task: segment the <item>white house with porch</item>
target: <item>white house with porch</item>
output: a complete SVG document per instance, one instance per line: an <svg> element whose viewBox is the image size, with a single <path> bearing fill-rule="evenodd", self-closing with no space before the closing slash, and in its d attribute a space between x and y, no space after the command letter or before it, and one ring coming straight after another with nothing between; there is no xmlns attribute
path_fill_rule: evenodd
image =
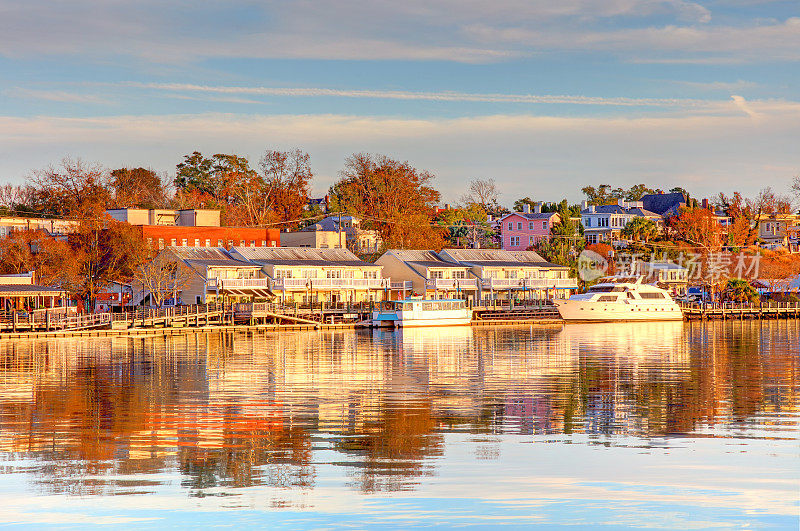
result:
<svg viewBox="0 0 800 531"><path fill-rule="evenodd" d="M427 298L458 298L466 300L476 300L480 289L478 279L470 273L470 269L467 265L449 261L441 257L432 250L406 250L392 249L383 254L375 263L384 267L383 273L391 278L394 285L400 282L408 283L414 294L422 295Z"/></svg>
<svg viewBox="0 0 800 531"><path fill-rule="evenodd" d="M510 251L498 249L444 249L437 255L445 261L461 264L469 268L472 277L478 280L480 299L538 299L567 298L577 287L577 280L569 277L569 268L548 262L534 251Z"/></svg>
<svg viewBox="0 0 800 531"><path fill-rule="evenodd" d="M341 303L356 304L387 299L392 286L390 280L382 276L383 266L363 261L346 249L330 249L275 247L235 247L229 252L233 258L260 266L261 273L269 282L271 292L283 303Z"/></svg>

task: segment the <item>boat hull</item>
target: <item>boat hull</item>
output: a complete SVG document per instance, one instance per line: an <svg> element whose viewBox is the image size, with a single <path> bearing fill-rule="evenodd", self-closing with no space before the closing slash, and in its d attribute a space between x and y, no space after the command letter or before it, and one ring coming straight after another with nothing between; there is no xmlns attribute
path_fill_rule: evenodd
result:
<svg viewBox="0 0 800 531"><path fill-rule="evenodd" d="M610 303L587 301L571 300L567 299L555 302L560 315L566 321L581 321L585 322L598 321L676 321L684 319L682 312L678 304L640 304Z"/></svg>

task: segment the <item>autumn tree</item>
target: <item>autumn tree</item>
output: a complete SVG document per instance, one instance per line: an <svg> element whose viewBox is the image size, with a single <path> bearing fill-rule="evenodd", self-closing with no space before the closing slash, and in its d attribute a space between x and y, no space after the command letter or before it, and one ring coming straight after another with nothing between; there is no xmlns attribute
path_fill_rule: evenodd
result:
<svg viewBox="0 0 800 531"><path fill-rule="evenodd" d="M66 242L51 237L45 232L36 230L12 231L7 237L0 239L0 274L17 274L35 271L37 283L41 285L59 287L68 291L73 291L76 284L77 264L73 253Z"/></svg>
<svg viewBox="0 0 800 531"><path fill-rule="evenodd" d="M81 221L76 231L68 235L67 242L70 248L71 254L77 265L76 293L86 299L89 307L93 309L96 296L101 288L113 281L129 283L133 277L136 269L147 256L148 248L137 228L125 223L115 221L106 215L104 218L92 218Z"/></svg>
<svg viewBox="0 0 800 531"><path fill-rule="evenodd" d="M673 223L673 229L679 239L698 247L705 251L719 250L724 242L722 230L719 222L711 211L705 208L696 208L694 209L685 209L682 213Z"/></svg>
<svg viewBox="0 0 800 531"><path fill-rule="evenodd" d="M341 178L330 190L333 205L335 209L342 209L363 219L363 226L378 230L385 245L400 248L417 248L440 249L443 243L442 231L430 225L440 193L431 186L434 176L429 172L412 167L408 162L401 162L382 155L371 155L360 153L347 158Z"/></svg>
<svg viewBox="0 0 800 531"><path fill-rule="evenodd" d="M466 207L452 208L440 212L436 219L436 224L446 230L446 237L449 245L456 247L469 247L474 248L490 246L496 234L487 221L486 214L482 207L476 204Z"/></svg>
<svg viewBox="0 0 800 531"><path fill-rule="evenodd" d="M275 221L284 222L300 218L304 208L308 201L309 188L313 175L310 165L310 154L298 149L287 151L266 150L259 163L260 174L264 184L268 206L273 213Z"/></svg>
<svg viewBox="0 0 800 531"><path fill-rule="evenodd" d="M43 213L66 217L84 218L100 216L111 202L111 195L109 189L109 173L99 165L87 163L79 159L64 158L58 166L50 166L42 170L34 171L29 179L37 208Z"/></svg>
<svg viewBox="0 0 800 531"><path fill-rule="evenodd" d="M121 168L110 171L110 187L113 197L114 207L123 208L133 207L150 209L155 208L163 208L168 201L166 187L159 176L152 169L138 168Z"/></svg>

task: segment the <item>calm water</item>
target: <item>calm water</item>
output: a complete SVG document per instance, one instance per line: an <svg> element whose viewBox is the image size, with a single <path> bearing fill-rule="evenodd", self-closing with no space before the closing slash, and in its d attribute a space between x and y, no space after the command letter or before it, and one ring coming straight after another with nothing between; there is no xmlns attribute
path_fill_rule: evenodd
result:
<svg viewBox="0 0 800 531"><path fill-rule="evenodd" d="M755 527L798 528L800 322L775 322L586 324L547 329L526 327L425 329L405 331L202 334L171 338L123 338L0 342L0 524L89 528L98 523L129 528L204 525L288 528L454 526L498 527L567 524L589 527L726 528Z"/></svg>

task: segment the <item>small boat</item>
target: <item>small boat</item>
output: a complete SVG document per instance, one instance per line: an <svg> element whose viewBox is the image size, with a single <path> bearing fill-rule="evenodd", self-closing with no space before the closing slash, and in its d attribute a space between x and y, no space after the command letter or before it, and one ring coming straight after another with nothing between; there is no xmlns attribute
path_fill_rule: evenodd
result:
<svg viewBox="0 0 800 531"><path fill-rule="evenodd" d="M466 301L459 299L407 299L395 301L385 301L382 309L372 313L372 325L376 327L388 326L395 327L422 326L437 326L470 325L472 317L472 310L466 306Z"/></svg>
<svg viewBox="0 0 800 531"><path fill-rule="evenodd" d="M642 277L606 277L597 284L589 288L586 293L572 295L569 299L553 300L562 318L566 321L650 321L683 320L682 310L671 297L668 291L649 284L642 284Z"/></svg>

